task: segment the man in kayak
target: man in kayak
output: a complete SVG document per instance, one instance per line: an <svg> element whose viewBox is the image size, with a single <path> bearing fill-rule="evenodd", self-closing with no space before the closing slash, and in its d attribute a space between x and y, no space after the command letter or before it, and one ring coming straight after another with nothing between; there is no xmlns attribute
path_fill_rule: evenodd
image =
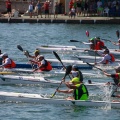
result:
<svg viewBox="0 0 120 120"><path fill-rule="evenodd" d="M71 96L65 99L70 100L88 100L89 94L86 86L82 83L74 80L73 82L72 80L72 84L69 82L62 82L69 88L71 89L65 90L61 90L57 89L56 91L60 93L60 92L65 93L70 93L68 94L73 93L73 96Z"/></svg>
<svg viewBox="0 0 120 120"><path fill-rule="evenodd" d="M38 57L37 55L37 61L35 62L36 61L32 61L32 62L37 64L39 66L35 69L33 70L35 71L40 71L38 70L43 71L48 71L52 70L52 66L51 65L49 61L48 63L47 59L46 61L43 55L39 55Z"/></svg>
<svg viewBox="0 0 120 120"><path fill-rule="evenodd" d="M70 82L74 81L75 80L79 82L83 82L83 75L81 71L80 71L76 65L74 65L73 64L72 69L70 73L71 74L73 78ZM64 81L65 81L65 77L61 79L63 80Z"/></svg>
<svg viewBox="0 0 120 120"><path fill-rule="evenodd" d="M110 54L108 49L105 49L103 54L99 52L96 52L103 57L101 61L94 63L97 64L106 64L115 62L115 57L111 54Z"/></svg>
<svg viewBox="0 0 120 120"><path fill-rule="evenodd" d="M116 73L112 74L108 74L107 72L103 71L104 75L109 76L107 77L112 77L114 81L115 84L119 86L120 86L120 65L119 67L115 67L115 69Z"/></svg>
<svg viewBox="0 0 120 120"><path fill-rule="evenodd" d="M4 53L0 55L1 58L2 56L2 65L0 65L0 67L2 67L8 69L15 68L16 66L15 62L11 59L9 58L7 53Z"/></svg>
<svg viewBox="0 0 120 120"><path fill-rule="evenodd" d="M101 50L106 47L107 46L105 46L103 41L101 41L100 37L96 37L92 38L88 41L93 43L90 45L90 49L93 50Z"/></svg>
<svg viewBox="0 0 120 120"><path fill-rule="evenodd" d="M114 50L120 52L120 39L118 39L118 42L113 42L111 43L117 46L119 46L119 49L118 50Z"/></svg>
<svg viewBox="0 0 120 120"><path fill-rule="evenodd" d="M32 58L33 58L34 61L38 61L37 60L38 55L40 55L40 51L39 50L35 50L34 55L27 54L26 52L24 53L27 57Z"/></svg>

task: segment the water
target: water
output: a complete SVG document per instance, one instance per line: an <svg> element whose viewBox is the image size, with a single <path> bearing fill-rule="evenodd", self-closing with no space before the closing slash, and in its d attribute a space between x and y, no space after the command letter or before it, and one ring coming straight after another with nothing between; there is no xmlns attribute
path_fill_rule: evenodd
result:
<svg viewBox="0 0 120 120"><path fill-rule="evenodd" d="M19 44L26 50L28 50L32 55L37 46L38 47L40 44L67 45L74 45L81 48L87 47L89 46L79 43L77 43L69 42L70 39L74 39L83 41L87 42L88 38L85 34L86 29L90 32L90 37L99 36L102 38L109 39L115 41L117 41L116 30L119 30L120 26L120 25L101 25L103 24L97 25L81 25L75 24L77 25L71 24L1 24L0 22L0 48L3 52L7 52L11 58L18 62L28 62L27 58L24 56L22 52L18 50L16 46ZM90 120L94 119L101 120L105 119L106 120L118 120L120 117L120 110L118 109L108 109L103 107L103 108L88 107L68 106L62 106L43 104L36 104L16 103L0 103L1 108L0 111L0 120L11 120L9 119L16 120L46 120L44 119L53 120L57 119L60 120L64 120L62 119L69 120L81 120L79 119L86 120L86 119ZM7 85L9 86L0 86L0 90L6 91L17 92L33 93L44 94L53 94L56 88L45 87L39 86L11 86ZM92 79L93 81L102 82L112 81L112 79L101 75L100 77L96 78L97 77L89 78L90 77L85 78L85 80ZM95 89L91 90L90 89L90 94L94 94L98 93L102 94L106 90L100 89L93 90ZM105 42L106 46L110 47L111 48L116 48L118 47L113 45L109 42ZM44 54L46 58L55 58L55 56L50 54ZM100 71L98 70L94 70L91 72L97 72L95 73L100 75ZM58 55L62 58L61 59L65 58L63 55ZM57 77L55 78L61 80L62 77ZM69 55L66 55L68 59L70 59Z"/></svg>

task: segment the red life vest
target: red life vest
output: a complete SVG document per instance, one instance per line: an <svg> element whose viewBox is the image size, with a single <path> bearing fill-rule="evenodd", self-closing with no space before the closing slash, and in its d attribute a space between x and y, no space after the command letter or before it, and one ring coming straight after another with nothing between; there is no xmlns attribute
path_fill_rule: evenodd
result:
<svg viewBox="0 0 120 120"><path fill-rule="evenodd" d="M95 50L102 50L102 47L104 47L104 42L100 41L96 43L98 44L95 45Z"/></svg>
<svg viewBox="0 0 120 120"><path fill-rule="evenodd" d="M111 56L111 62L115 62L115 58L112 54L108 54ZM108 64L108 62L110 61L106 60L106 64Z"/></svg>
<svg viewBox="0 0 120 120"><path fill-rule="evenodd" d="M6 68L10 68L8 69L12 68L15 68L16 67L16 63L11 59L9 60L11 60L11 64L8 64L3 67ZM3 60L3 63L5 63L5 60Z"/></svg>
<svg viewBox="0 0 120 120"><path fill-rule="evenodd" d="M52 70L52 65L51 67L50 61L49 63L46 59L45 62L45 66L39 69L42 71L48 71ZM41 66L41 63L39 61L38 66Z"/></svg>

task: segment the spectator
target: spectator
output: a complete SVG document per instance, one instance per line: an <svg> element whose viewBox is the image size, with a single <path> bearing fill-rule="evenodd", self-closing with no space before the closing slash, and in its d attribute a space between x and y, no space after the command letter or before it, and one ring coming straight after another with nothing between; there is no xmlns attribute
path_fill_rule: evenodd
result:
<svg viewBox="0 0 120 120"><path fill-rule="evenodd" d="M44 4L45 17L45 19L47 14L49 19L49 1L46 1Z"/></svg>
<svg viewBox="0 0 120 120"><path fill-rule="evenodd" d="M88 17L88 8L89 6L87 0L85 0L84 7L84 11L83 12L85 17L85 13Z"/></svg>
<svg viewBox="0 0 120 120"><path fill-rule="evenodd" d="M55 8L54 13L54 18L57 18L59 10L59 6L58 2L55 2L54 10Z"/></svg>
<svg viewBox="0 0 120 120"><path fill-rule="evenodd" d="M49 15L51 19L52 9L52 1L49 1Z"/></svg>
<svg viewBox="0 0 120 120"><path fill-rule="evenodd" d="M7 12L9 17L12 17L11 5L11 1L9 0L7 0L6 3Z"/></svg>
<svg viewBox="0 0 120 120"><path fill-rule="evenodd" d="M73 0L70 0L69 5L69 11L71 11L73 4Z"/></svg>
<svg viewBox="0 0 120 120"><path fill-rule="evenodd" d="M69 13L69 18L70 16L72 19L73 15L75 19L76 13L75 11L76 11L74 7L75 6L72 6L71 11Z"/></svg>
<svg viewBox="0 0 120 120"><path fill-rule="evenodd" d="M40 13L41 17L42 19L42 6L40 2L40 0L38 0L38 1L35 8L37 13L37 19Z"/></svg>
<svg viewBox="0 0 120 120"><path fill-rule="evenodd" d="M28 10L30 18L32 18L33 10L33 5L31 1L29 4Z"/></svg>
<svg viewBox="0 0 120 120"><path fill-rule="evenodd" d="M77 4L76 7L77 5L76 12L77 16L80 16L81 12L81 1L79 0L77 0Z"/></svg>

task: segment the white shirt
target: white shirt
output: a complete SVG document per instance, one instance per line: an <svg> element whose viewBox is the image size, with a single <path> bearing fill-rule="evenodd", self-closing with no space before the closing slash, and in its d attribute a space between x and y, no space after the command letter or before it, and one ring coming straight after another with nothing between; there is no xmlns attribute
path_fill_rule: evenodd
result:
<svg viewBox="0 0 120 120"><path fill-rule="evenodd" d="M10 58L6 58L4 63L1 65L0 66L1 67L3 67L9 64L11 64L11 59Z"/></svg>
<svg viewBox="0 0 120 120"><path fill-rule="evenodd" d="M77 77L78 75L78 71L71 71L73 77Z"/></svg>
<svg viewBox="0 0 120 120"><path fill-rule="evenodd" d="M98 64L102 63L100 64L106 64L106 61L109 61L111 64L112 60L111 62L111 56L109 54L105 54L101 61L97 62Z"/></svg>

